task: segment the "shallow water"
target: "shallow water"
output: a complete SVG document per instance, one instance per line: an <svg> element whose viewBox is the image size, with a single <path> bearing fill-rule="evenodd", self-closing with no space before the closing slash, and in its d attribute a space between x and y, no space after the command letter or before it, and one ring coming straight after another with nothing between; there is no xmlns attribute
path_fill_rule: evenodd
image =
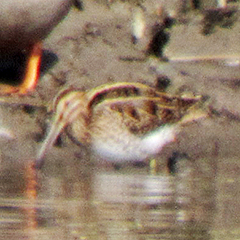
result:
<svg viewBox="0 0 240 240"><path fill-rule="evenodd" d="M44 169L37 173L36 183L28 168L23 168L17 171L12 165L1 169L0 220L0 239L125 239L228 239L239 239L240 235L239 231L240 205L238 201L240 193L239 188L239 179L240 164L237 158L227 159L202 159L195 162L185 159L179 161L178 172L174 175L163 173L152 175L148 173L148 169L131 166L125 167L119 169L99 167L98 169L75 162L71 165Z"/></svg>

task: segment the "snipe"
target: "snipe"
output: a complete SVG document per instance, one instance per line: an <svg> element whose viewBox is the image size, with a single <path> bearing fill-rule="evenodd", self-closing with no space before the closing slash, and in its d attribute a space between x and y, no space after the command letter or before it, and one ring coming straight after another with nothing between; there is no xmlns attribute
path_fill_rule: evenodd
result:
<svg viewBox="0 0 240 240"><path fill-rule="evenodd" d="M137 83L120 82L118 83L106 84L84 92L77 89L70 89L62 91L54 100L52 110L54 114L53 122L49 133L40 150L36 160L36 167L42 166L44 157L46 153L51 147L62 130L66 128L69 135L74 141L88 147L102 158L112 161L126 161L143 160L149 157L159 154L164 145L174 140L177 133L182 125L200 118L208 116L206 112L199 110L200 108L196 107L201 101L201 96L191 97L186 97L173 96L165 93L159 92L156 89L143 84Z"/></svg>

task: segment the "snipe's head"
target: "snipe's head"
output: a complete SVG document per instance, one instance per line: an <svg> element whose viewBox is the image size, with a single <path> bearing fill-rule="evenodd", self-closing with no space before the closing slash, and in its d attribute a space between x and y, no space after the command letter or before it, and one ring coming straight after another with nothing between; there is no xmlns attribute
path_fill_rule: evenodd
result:
<svg viewBox="0 0 240 240"><path fill-rule="evenodd" d="M64 128L65 128L80 116L80 119L85 119L81 116L86 114L86 100L85 93L75 90L69 90L69 89L60 93L55 99L52 104L51 109L54 114L53 122L47 137L44 142L38 154L36 161L36 167L40 168L43 163L43 160L46 153L52 146L57 138Z"/></svg>

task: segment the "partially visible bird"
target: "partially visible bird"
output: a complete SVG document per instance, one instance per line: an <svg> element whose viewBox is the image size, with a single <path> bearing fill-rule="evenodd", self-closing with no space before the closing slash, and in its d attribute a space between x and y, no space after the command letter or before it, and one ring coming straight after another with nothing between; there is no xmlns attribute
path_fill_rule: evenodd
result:
<svg viewBox="0 0 240 240"><path fill-rule="evenodd" d="M0 84L0 94L6 94L15 93L24 94L34 89L37 83L39 73L39 69L41 61L41 55L42 51L41 42L62 19L68 12L73 3L73 0L1 0L0 13L0 58L3 63L14 57L17 53L25 51L28 57L26 65L25 75L20 86L12 86L5 84Z"/></svg>

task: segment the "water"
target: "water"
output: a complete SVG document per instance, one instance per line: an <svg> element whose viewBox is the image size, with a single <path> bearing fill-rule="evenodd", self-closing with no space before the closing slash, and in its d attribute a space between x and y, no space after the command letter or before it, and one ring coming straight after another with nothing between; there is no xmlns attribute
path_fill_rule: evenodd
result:
<svg viewBox="0 0 240 240"><path fill-rule="evenodd" d="M0 239L94 239L128 239L182 239L186 240L199 239L239 239L240 235L239 229L240 205L238 201L240 193L239 188L239 176L240 166L237 158L226 159L200 159L196 162L186 159L179 161L178 172L174 175L163 173L152 175L148 173L148 168L140 168L132 166L122 168L117 170L110 167L94 167L90 164L86 165L77 161L67 165L57 166L48 164L35 176L31 169L26 166L21 168L13 165L1 168L0 219Z"/></svg>

